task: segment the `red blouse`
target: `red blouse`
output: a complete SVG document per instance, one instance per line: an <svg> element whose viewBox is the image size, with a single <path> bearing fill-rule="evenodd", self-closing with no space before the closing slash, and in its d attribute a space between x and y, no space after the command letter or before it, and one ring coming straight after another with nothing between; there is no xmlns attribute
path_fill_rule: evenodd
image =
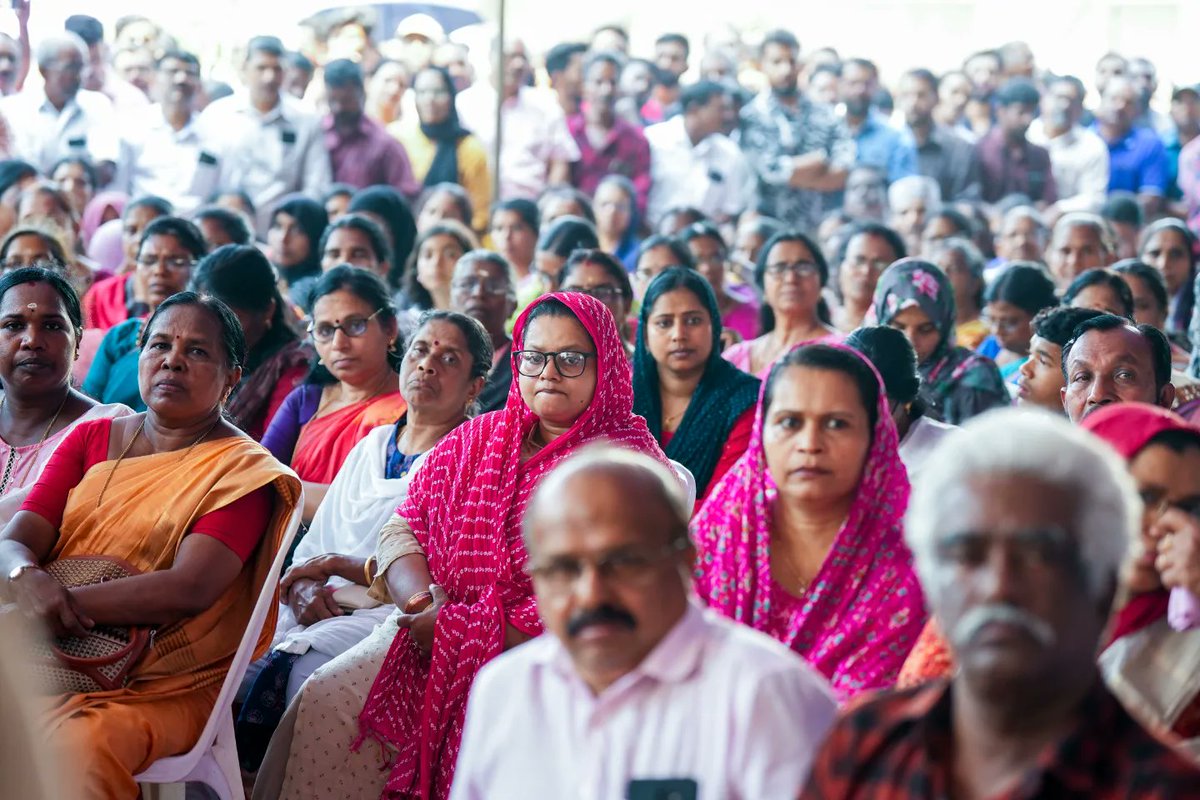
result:
<svg viewBox="0 0 1200 800"><path fill-rule="evenodd" d="M107 460L113 419L98 419L81 423L67 435L46 464L38 480L21 506L21 510L36 513L57 528L61 527L69 492L79 484L89 469ZM197 519L189 533L211 536L230 548L245 563L254 552L269 523L273 508L272 488L264 486L236 500Z"/></svg>

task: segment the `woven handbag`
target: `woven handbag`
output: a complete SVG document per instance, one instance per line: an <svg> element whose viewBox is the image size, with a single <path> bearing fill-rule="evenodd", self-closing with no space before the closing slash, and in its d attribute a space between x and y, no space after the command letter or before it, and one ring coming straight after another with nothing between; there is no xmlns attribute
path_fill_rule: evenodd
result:
<svg viewBox="0 0 1200 800"><path fill-rule="evenodd" d="M46 692L51 694L100 692L124 688L132 670L140 660L151 643L151 630L147 627L132 626L128 627L96 625L85 637L67 637L50 640L42 639L34 647L33 671L36 679ZM141 574L135 567L120 559L103 556L72 556L52 562L43 569L67 589L110 581Z"/></svg>

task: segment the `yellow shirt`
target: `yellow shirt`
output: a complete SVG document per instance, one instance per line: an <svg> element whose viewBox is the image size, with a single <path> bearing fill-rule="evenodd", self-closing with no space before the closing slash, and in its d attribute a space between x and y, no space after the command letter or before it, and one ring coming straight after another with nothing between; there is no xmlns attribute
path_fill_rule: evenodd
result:
<svg viewBox="0 0 1200 800"><path fill-rule="evenodd" d="M972 351L976 349L983 340L990 332L990 326L981 319L977 318L968 322L956 326L955 332L956 344Z"/></svg>
<svg viewBox="0 0 1200 800"><path fill-rule="evenodd" d="M458 164L458 182L466 191L471 200L473 215L470 226L479 234L487 229L491 199L492 183L486 152L480 140L473 135L467 135L460 140L456 152ZM437 145L422 132L419 127L396 122L386 129L405 146L416 180L423 182L432 165Z"/></svg>

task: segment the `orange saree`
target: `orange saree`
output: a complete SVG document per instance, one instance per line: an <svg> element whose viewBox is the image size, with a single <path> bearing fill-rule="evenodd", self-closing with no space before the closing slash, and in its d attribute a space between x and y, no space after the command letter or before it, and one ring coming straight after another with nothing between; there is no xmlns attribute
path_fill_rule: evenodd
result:
<svg viewBox="0 0 1200 800"><path fill-rule="evenodd" d="M377 426L395 423L406 411L406 403L398 391L359 402L320 417L313 418L303 426L297 440L292 458L292 466L302 480L322 484L331 484L354 446Z"/></svg>
<svg viewBox="0 0 1200 800"><path fill-rule="evenodd" d="M79 782L78 798L136 798L139 790L131 777L159 758L184 752L192 746L204 726L233 655L240 642L300 494L300 485L294 475L251 439L238 436L202 444L186 455L175 452L126 459L114 474L112 460L95 465L69 494L59 538L49 560L76 555L107 555L122 558L144 572L170 568L181 543L197 519L262 487L273 486L276 496L270 525L238 577L207 611L159 630L146 654L123 689L98 693L65 695L55 699L47 724L49 735L78 754L71 777ZM275 627L274 604L257 642L256 659L266 652ZM102 486L112 473L112 482L105 491Z"/></svg>

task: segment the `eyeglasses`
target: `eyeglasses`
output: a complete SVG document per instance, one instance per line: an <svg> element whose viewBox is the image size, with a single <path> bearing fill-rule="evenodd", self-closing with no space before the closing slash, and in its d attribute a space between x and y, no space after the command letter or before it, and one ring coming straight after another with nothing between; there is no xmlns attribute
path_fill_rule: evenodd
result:
<svg viewBox="0 0 1200 800"><path fill-rule="evenodd" d="M765 273L775 278L781 278L788 274L794 275L798 278L804 278L819 275L819 269L818 265L810 261L798 261L791 263L776 263L768 264L765 268Z"/></svg>
<svg viewBox="0 0 1200 800"><path fill-rule="evenodd" d="M453 281L451 285L452 289L469 295L477 292L482 289L483 295L505 295L510 293L510 286L506 282L491 280L481 280L473 278L467 278Z"/></svg>
<svg viewBox="0 0 1200 800"><path fill-rule="evenodd" d="M1162 490L1154 489L1146 489L1139 492L1144 505L1144 509L1147 513L1156 518L1160 517L1170 509L1175 509L1194 517L1200 518L1200 498L1194 497L1178 502L1173 502L1167 498Z"/></svg>
<svg viewBox="0 0 1200 800"><path fill-rule="evenodd" d="M611 303L619 298L623 298L625 294L622 288L612 286L603 285L589 288L577 287L563 287L562 291L566 292L583 294L588 295L596 299L605 304Z"/></svg>
<svg viewBox="0 0 1200 800"><path fill-rule="evenodd" d="M563 378L577 378L586 370L587 359L597 357L592 353L584 353L576 351L543 352L532 350L522 350L515 353L518 372L525 377L537 378L542 375L548 363L553 359L557 371Z"/></svg>
<svg viewBox="0 0 1200 800"><path fill-rule="evenodd" d="M1021 326L1028 321L1024 319L1011 317L993 317L991 322L995 329L1011 332L1019 330Z"/></svg>
<svg viewBox="0 0 1200 800"><path fill-rule="evenodd" d="M138 268L148 270L154 269L157 265L161 264L169 270L179 272L190 270L196 263L194 259L185 256L163 257L156 257L148 256L139 258L137 262Z"/></svg>
<svg viewBox="0 0 1200 800"><path fill-rule="evenodd" d="M338 330L342 331L347 337L358 338L365 334L369 326L369 322L381 313L382 307L367 317L353 316L346 318L342 323L338 324L323 322L309 324L307 331L314 340L321 343L327 343L333 340Z"/></svg>
<svg viewBox="0 0 1200 800"><path fill-rule="evenodd" d="M564 557L552 559L543 564L527 564L526 573L538 580L544 590L560 593L567 591L575 586L589 567L602 580L629 585L641 583L652 577L655 566L664 560L684 551L691 545L686 536L677 539L669 545L653 550L633 549L615 552L594 560L569 557Z"/></svg>

